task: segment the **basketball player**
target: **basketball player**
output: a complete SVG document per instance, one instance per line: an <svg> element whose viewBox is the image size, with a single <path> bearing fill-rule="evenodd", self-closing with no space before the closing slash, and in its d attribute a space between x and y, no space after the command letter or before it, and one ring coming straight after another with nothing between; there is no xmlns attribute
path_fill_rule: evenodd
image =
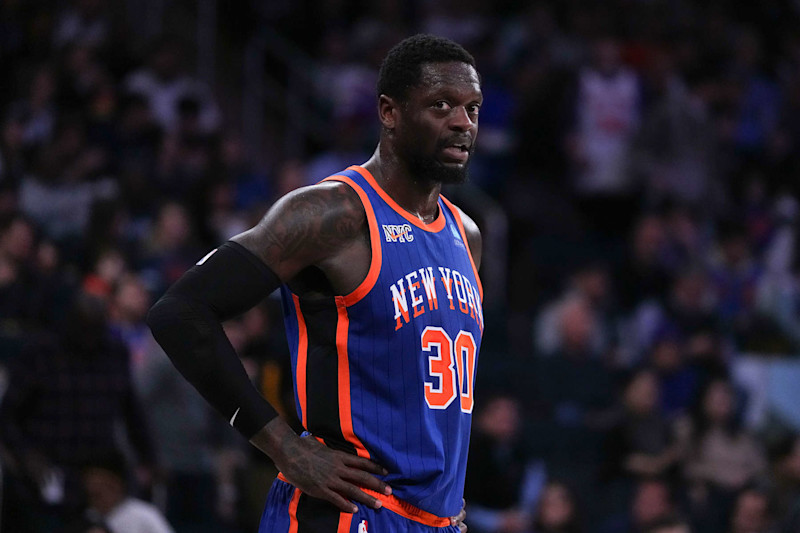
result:
<svg viewBox="0 0 800 533"><path fill-rule="evenodd" d="M463 182L477 132L482 95L473 57L459 45L438 37L418 35L397 44L383 61L378 80L378 117L382 125L378 148L365 164L351 167L314 185L296 190L279 200L256 226L214 250L176 282L151 310L148 321L156 338L185 377L255 446L271 457L281 473L270 492L259 530L264 533L437 531L456 532L463 527L462 499L473 399L473 382L483 326L481 285L477 275L482 243L476 224L440 194L442 184ZM220 324L250 308L280 286L291 353L298 412L306 432L298 437L251 385Z"/></svg>

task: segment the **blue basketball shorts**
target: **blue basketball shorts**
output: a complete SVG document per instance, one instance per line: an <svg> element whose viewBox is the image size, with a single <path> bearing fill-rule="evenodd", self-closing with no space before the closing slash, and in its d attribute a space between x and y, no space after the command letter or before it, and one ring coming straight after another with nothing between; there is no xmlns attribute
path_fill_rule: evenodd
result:
<svg viewBox="0 0 800 533"><path fill-rule="evenodd" d="M437 517L414 507L396 498L379 495L371 491L365 491L381 500L384 507L375 510L357 502L358 512L353 514L341 512L329 502L305 495L294 486L279 478L272 485L259 527L259 533L459 533L459 527L449 525L449 519Z"/></svg>

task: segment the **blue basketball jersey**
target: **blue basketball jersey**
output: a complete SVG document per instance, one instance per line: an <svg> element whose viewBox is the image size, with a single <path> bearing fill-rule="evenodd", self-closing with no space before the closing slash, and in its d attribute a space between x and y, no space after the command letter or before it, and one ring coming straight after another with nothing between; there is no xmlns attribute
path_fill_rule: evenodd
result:
<svg viewBox="0 0 800 533"><path fill-rule="evenodd" d="M461 510L473 404L473 387L483 327L482 291L459 213L443 196L438 199L439 218L427 225L397 205L365 168L354 166L326 180L342 181L354 189L361 199L368 218L372 259L366 280L350 294L324 301L299 299L286 285L282 289L287 333L290 346L298 412L305 429L331 447L372 459L390 472L385 481L392 487L394 496L435 516L454 516Z"/></svg>

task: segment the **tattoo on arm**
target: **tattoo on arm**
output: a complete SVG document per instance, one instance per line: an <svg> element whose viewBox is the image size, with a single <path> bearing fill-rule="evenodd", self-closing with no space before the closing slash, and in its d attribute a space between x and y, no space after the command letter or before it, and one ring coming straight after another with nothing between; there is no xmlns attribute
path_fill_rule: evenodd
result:
<svg viewBox="0 0 800 533"><path fill-rule="evenodd" d="M331 255L363 234L366 224L366 218L363 207L355 192L347 185L339 183L324 183L295 191L281 199L254 228L234 238L258 256L282 278L286 279L298 271Z"/></svg>

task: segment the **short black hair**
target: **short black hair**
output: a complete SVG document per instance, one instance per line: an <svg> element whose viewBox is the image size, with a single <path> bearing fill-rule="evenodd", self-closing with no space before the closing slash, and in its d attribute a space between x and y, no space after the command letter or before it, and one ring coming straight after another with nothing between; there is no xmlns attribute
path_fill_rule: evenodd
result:
<svg viewBox="0 0 800 533"><path fill-rule="evenodd" d="M421 75L421 65L428 63L453 62L462 62L470 65L475 69L475 61L472 55L456 42L445 38L427 34L418 34L405 39L393 47L387 54L382 63L377 84L377 96L384 94L400 101L405 101L410 89L418 85Z"/></svg>

